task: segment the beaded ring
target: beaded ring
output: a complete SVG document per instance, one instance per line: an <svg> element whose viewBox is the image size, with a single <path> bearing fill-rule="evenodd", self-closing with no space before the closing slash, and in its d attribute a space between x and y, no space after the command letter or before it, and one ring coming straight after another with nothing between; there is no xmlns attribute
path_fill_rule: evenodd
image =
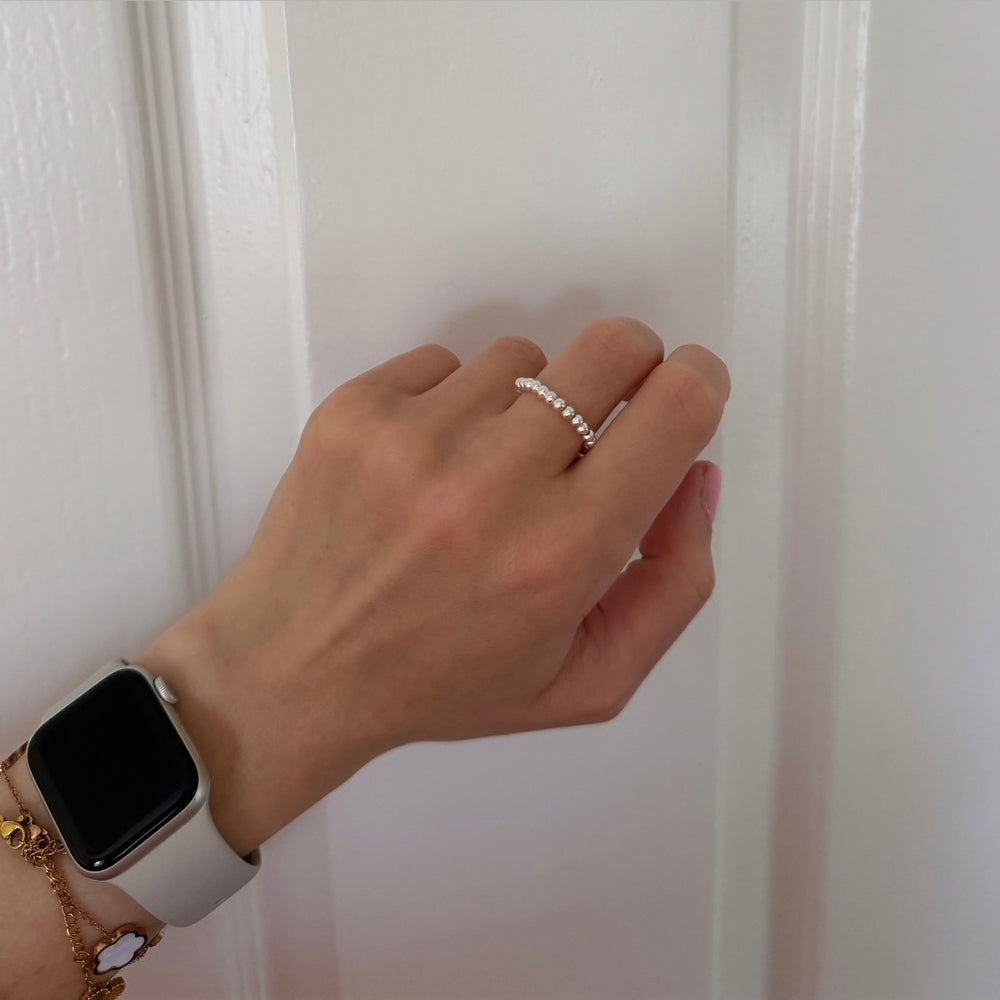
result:
<svg viewBox="0 0 1000 1000"><path fill-rule="evenodd" d="M570 424L581 436L583 440L580 456L585 455L596 442L596 435L579 413L562 398L553 391L536 379L528 377L521 377L515 380L515 388L520 392L530 391L537 395L542 400L550 404L565 418L569 420Z"/></svg>

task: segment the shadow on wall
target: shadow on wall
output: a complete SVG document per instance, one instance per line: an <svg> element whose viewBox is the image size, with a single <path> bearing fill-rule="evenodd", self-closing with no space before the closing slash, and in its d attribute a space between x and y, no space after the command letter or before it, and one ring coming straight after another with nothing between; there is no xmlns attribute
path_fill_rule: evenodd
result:
<svg viewBox="0 0 1000 1000"><path fill-rule="evenodd" d="M657 288L645 281L637 281L629 287L598 288L593 285L571 286L548 302L531 308L511 299L489 299L444 318L418 334L421 342L436 342L454 350L464 362L499 338L510 335L525 336L539 344L550 360L581 327L596 319L612 316L633 316L653 328L664 340L666 354L680 344L696 341L717 344L720 331L703 322L691 327L685 306L693 285L706 284L706 272L718 272L718 261L693 248L692 253L664 262L662 287ZM671 287L678 290L676 296L669 295Z"/></svg>
<svg viewBox="0 0 1000 1000"><path fill-rule="evenodd" d="M538 343L550 359L577 330L589 321L608 314L607 298L593 288L580 287L568 289L556 298L535 308L526 307L512 300L488 300L444 319L429 331L424 339L442 344L457 352L464 362L499 338L510 335L524 336Z"/></svg>

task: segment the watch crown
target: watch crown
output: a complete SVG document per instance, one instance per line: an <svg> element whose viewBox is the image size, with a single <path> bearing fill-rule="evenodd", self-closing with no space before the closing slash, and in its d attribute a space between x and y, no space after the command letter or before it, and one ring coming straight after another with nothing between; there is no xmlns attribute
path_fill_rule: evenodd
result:
<svg viewBox="0 0 1000 1000"><path fill-rule="evenodd" d="M158 676L153 680L153 685L159 697L165 702L172 705L177 704L178 699L176 695L162 676Z"/></svg>

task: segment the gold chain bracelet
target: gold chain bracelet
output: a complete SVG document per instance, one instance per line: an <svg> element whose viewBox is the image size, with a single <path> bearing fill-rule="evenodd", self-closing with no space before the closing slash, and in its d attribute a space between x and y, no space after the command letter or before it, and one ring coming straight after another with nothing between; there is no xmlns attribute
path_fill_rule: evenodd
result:
<svg viewBox="0 0 1000 1000"><path fill-rule="evenodd" d="M79 1000L112 1000L124 994L126 983L119 975L102 983L95 977L118 971L139 959L162 939L162 931L151 939L146 931L134 924L124 924L111 931L73 899L70 889L57 864L57 856L66 853L65 844L35 822L8 774L8 769L25 753L25 743L0 763L0 771L16 802L19 813L14 820L0 815L0 839L32 865L45 873L58 900L75 961L83 974L86 987ZM102 937L92 949L87 948L80 925L81 918L101 933Z"/></svg>

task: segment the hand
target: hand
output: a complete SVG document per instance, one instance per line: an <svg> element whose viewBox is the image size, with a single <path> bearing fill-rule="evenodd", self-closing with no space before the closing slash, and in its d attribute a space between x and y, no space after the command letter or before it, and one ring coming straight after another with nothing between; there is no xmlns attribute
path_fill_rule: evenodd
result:
<svg viewBox="0 0 1000 1000"><path fill-rule="evenodd" d="M712 592L711 522L700 493L707 463L692 464L715 432L730 390L727 369L713 353L695 345L680 347L664 362L661 339L636 320L616 319L590 323L549 364L535 343L504 337L465 365L443 347L424 344L339 386L312 414L244 559L212 594L155 642L138 661L166 675L181 694L182 714L213 775L212 807L223 834L241 851L257 845L381 752L411 741L459 739L608 720L616 715ZM534 376L563 395L596 430L623 398L632 398L587 455L577 461L581 438L551 405L513 388L516 376ZM621 572L639 544L642 556Z"/></svg>

